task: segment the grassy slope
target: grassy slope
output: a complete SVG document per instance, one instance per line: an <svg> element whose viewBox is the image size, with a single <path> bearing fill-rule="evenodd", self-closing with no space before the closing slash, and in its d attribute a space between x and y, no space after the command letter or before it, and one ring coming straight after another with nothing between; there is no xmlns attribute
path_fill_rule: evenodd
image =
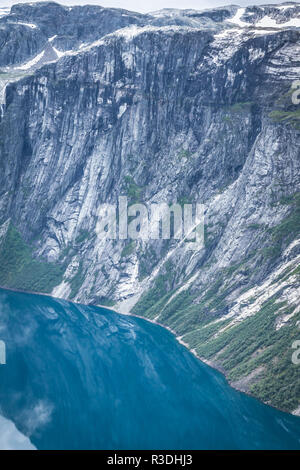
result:
<svg viewBox="0 0 300 470"><path fill-rule="evenodd" d="M250 383L248 391L265 402L287 411L293 411L300 404L300 382L299 365L294 365L291 359L293 351L291 343L300 338L299 324L300 314L296 314L288 323L278 330L274 327L280 306L280 315L292 313L293 308L280 302L280 293L268 299L254 315L227 329L225 328L231 321L225 317L230 307L225 298L237 287L236 282L239 272L249 273L256 264L261 267L261 263L272 263L278 259L283 249L300 234L300 193L296 194L280 203L290 205L290 213L281 223L274 227L252 227L253 230L264 230L270 243L237 265L221 271L215 281L202 292L199 301L199 294L187 289L170 300L176 290L169 289L170 267L158 277L152 289L143 296L133 310L134 313L153 319L159 314L159 322L173 329L199 356L217 363L225 372L229 380L233 382L245 377L260 367L260 374ZM295 282L295 276L300 280L300 269L293 269L284 273L282 280L286 280L293 275L292 286ZM223 317L221 321L214 324L214 320ZM217 333L224 328L223 333Z"/></svg>
<svg viewBox="0 0 300 470"><path fill-rule="evenodd" d="M34 259L32 252L32 248L25 242L16 228L10 225L0 248L0 285L4 287L20 289L39 292L50 293L54 287L62 281L64 269L60 265Z"/></svg>
<svg viewBox="0 0 300 470"><path fill-rule="evenodd" d="M300 318L298 313L283 327L276 332L275 323L278 307L284 308L279 313L291 313L289 306L276 303L280 298L270 298L255 315L219 334L220 328L224 328L231 321L225 318L228 308L226 297L236 288L235 280L240 271L248 273L253 265L253 254L237 265L220 271L214 282L204 291L199 300L199 293L188 289L171 299L176 290L172 285L174 267L170 260L166 263L164 273L158 276L152 289L145 294L133 310L134 313L153 319L160 313L159 322L170 327L202 357L213 361L217 360L228 376L229 380L233 382L247 376L261 365L264 369L250 386L249 391L264 401L290 412L300 404L300 385L299 366L294 365L291 360L293 341L300 338L298 323ZM16 229L11 224L0 247L0 285L32 291L50 293L54 287L62 281L65 265L38 260L34 258L32 249L22 238ZM269 246L261 248L254 256L259 256L260 262L269 262L277 259L282 251L300 232L300 193L282 202L291 206L290 214L277 226L269 228L260 226L252 227L253 230L265 230L269 240ZM85 278L81 265L76 275L70 280L71 288L72 299ZM285 278L294 275L300 276L299 270L284 273ZM81 234L81 238L86 239L86 234ZM219 323L212 322L222 317Z"/></svg>

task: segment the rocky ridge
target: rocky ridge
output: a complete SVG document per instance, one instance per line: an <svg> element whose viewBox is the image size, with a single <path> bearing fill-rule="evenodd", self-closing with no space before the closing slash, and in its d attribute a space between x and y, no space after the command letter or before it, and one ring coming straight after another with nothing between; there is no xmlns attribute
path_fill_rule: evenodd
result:
<svg viewBox="0 0 300 470"><path fill-rule="evenodd" d="M299 409L300 392L299 365L292 363L293 343L300 337L299 280L300 237L299 232L300 215L299 106L293 102L294 84L300 77L300 50L299 46L300 6L296 3L242 8L235 6L203 11L168 9L144 15L128 11L98 7L66 7L53 3L17 4L0 17L0 80L1 102L0 145L0 284L7 287L42 292L88 304L108 305L124 313L132 312L167 326L200 357L222 368L230 382L268 403L288 411ZM101 203L116 203L120 195L126 195L131 203L205 203L205 247L195 253L176 240L102 240L98 233Z"/></svg>

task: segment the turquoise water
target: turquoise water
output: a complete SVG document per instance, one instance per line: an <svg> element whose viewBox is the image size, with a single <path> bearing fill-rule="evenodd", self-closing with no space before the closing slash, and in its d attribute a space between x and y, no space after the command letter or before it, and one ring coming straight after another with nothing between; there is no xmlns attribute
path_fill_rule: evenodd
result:
<svg viewBox="0 0 300 470"><path fill-rule="evenodd" d="M6 342L8 364L0 366L0 413L14 422L18 429L39 449L300 449L300 419L276 410L232 389L222 375L199 361L175 340L174 336L166 330L141 319L119 315L111 311L94 307L81 306L43 296L0 290L0 338Z"/></svg>

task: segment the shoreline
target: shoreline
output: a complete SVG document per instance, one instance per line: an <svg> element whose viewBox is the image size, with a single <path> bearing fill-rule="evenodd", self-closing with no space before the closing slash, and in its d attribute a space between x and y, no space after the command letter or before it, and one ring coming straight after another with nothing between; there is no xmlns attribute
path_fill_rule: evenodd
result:
<svg viewBox="0 0 300 470"><path fill-rule="evenodd" d="M101 305L97 305L98 307L105 308L121 315L135 317L147 321L151 323L159 326L169 331L175 338L177 342L183 346L192 354L196 357L196 359L222 374L225 378L227 383L231 388L256 400L265 405L275 409L281 412L289 414L300 418L299 409L300 411L300 406L292 412L287 411L273 405L269 403L266 403L259 398L252 394L238 387L229 381L227 374L225 369L218 365L213 361L204 358L198 355L195 349L190 347L187 343L183 341L181 336L177 336L177 333L169 327L153 319L154 320L139 315L128 312L129 313L125 313L118 311L112 307L108 307Z"/></svg>
<svg viewBox="0 0 300 470"><path fill-rule="evenodd" d="M57 300L63 300L71 303L75 305L80 305L93 307L97 307L111 311L120 315L138 318L149 322L153 324L161 327L169 331L175 338L177 342L183 346L192 354L196 357L196 359L222 374L225 378L228 384L231 388L257 400L263 404L271 407L284 413L300 418L300 405L292 412L283 410L271 404L266 403L259 398L252 394L232 384L228 379L225 369L219 366L213 361L204 358L199 356L194 348L192 350L187 343L183 341L181 336L178 336L176 332L169 327L159 322L154 319L150 319L130 312L127 313L123 312L112 306L107 306L100 304L85 304L60 297L55 297L50 294L46 293L37 292L11 288L0 286L0 289L5 290L27 294L38 295L45 296Z"/></svg>

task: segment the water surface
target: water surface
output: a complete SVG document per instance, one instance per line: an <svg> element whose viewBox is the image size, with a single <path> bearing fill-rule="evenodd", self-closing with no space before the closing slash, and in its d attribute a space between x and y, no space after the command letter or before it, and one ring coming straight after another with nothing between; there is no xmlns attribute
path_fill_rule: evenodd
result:
<svg viewBox="0 0 300 470"><path fill-rule="evenodd" d="M8 364L0 366L0 413L15 424L19 431L30 438L31 443L39 449L300 449L300 419L267 406L231 388L222 375L199 361L165 329L141 319L120 315L105 309L78 305L48 297L0 290L0 338L6 342Z"/></svg>

